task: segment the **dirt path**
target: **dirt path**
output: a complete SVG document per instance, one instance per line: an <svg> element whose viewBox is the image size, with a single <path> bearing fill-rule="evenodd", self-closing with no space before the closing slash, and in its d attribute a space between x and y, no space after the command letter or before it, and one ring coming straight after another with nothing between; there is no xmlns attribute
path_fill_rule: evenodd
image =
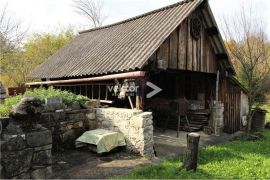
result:
<svg viewBox="0 0 270 180"><path fill-rule="evenodd" d="M53 174L51 178L60 179L99 179L110 178L114 176L125 175L132 171L135 168L141 165L151 163L150 161L144 158L134 155L120 151L101 156L91 152L87 149L83 149L79 150L73 150L55 154L53 156Z"/></svg>

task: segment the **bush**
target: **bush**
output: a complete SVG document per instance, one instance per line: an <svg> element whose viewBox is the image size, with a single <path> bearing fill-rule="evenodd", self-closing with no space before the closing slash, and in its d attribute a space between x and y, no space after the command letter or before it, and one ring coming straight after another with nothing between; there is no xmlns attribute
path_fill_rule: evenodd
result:
<svg viewBox="0 0 270 180"><path fill-rule="evenodd" d="M39 88L31 90L27 90L24 95L27 96L31 96L39 98L44 104L46 98L53 97L62 97L63 101L66 105L70 105L74 102L78 102L81 104L85 103L88 99L89 100L86 96L78 95L72 93L67 91L63 91L58 89L54 89L53 87L49 87L48 89L43 88Z"/></svg>
<svg viewBox="0 0 270 180"><path fill-rule="evenodd" d="M21 95L15 95L17 96L10 97L6 99L5 100L4 104L0 105L0 117L7 117L12 109L12 106L16 104L21 100L23 96Z"/></svg>
<svg viewBox="0 0 270 180"><path fill-rule="evenodd" d="M67 91L63 91L58 89L54 89L53 87L49 87L48 89L43 88L39 88L31 90L27 90L23 96L22 95L13 96L6 99L4 104L2 105L0 105L0 117L4 117L8 116L11 110L12 110L12 106L18 103L22 98L24 96L31 96L39 98L43 103L45 103L45 99L51 97L62 97L63 101L66 105L70 105L74 102L80 102L78 103L83 104L88 100L89 100L86 96L78 95L72 93Z"/></svg>

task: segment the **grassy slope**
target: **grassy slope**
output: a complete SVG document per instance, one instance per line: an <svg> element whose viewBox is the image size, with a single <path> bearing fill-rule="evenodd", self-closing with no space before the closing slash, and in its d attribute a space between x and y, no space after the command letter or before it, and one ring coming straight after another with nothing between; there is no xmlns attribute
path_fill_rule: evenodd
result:
<svg viewBox="0 0 270 180"><path fill-rule="evenodd" d="M222 145L208 147L200 150L199 157L199 165L196 173L192 172L180 171L179 170L181 166L180 160L182 162L181 158L177 160L171 161L166 161L158 165L152 165L140 168L135 171L124 178L140 179L149 179L147 178L156 179L176 179L174 178L195 179L220 178L225 179L238 178L270 178L270 131L267 131L262 134L266 137L265 140L253 142L251 141L235 141L226 143Z"/></svg>

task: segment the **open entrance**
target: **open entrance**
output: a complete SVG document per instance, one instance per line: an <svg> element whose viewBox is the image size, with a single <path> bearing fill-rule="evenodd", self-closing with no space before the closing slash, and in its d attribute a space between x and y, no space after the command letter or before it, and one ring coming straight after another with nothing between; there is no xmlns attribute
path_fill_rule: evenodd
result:
<svg viewBox="0 0 270 180"><path fill-rule="evenodd" d="M215 99L216 81L216 75L214 74L201 73L188 71L163 71L165 72L154 73L150 75L150 81L160 87L163 91L150 99L146 99L145 105L145 109L153 112L154 119L154 126L155 130L161 130L164 132L168 129L178 131L176 130L189 131L199 131L204 129L209 125L210 117L211 109L210 111L211 102Z"/></svg>

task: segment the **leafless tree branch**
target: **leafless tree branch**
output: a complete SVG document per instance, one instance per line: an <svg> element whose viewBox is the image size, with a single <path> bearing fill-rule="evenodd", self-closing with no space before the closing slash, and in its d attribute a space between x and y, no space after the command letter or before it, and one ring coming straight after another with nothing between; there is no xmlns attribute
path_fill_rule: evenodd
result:
<svg viewBox="0 0 270 180"><path fill-rule="evenodd" d="M262 20L262 18L258 17L257 12L253 5L254 4L247 4L243 5L241 11L238 11L232 18L224 17L223 20L224 23L222 29L226 39L227 39L228 43L227 47L229 52L232 59L235 60L240 67L239 72L240 70L245 81L248 92L250 106L249 109L251 110L252 105L255 103L257 95L263 93L267 90L265 83L270 81L270 44L266 36L264 31L266 24ZM249 125L248 129L250 129L251 121L251 117L249 117Z"/></svg>
<svg viewBox="0 0 270 180"><path fill-rule="evenodd" d="M74 4L75 5L73 5L77 13L83 16L88 19L93 27L98 27L102 26L104 21L106 17L103 14L103 1L99 0L73 0Z"/></svg>

